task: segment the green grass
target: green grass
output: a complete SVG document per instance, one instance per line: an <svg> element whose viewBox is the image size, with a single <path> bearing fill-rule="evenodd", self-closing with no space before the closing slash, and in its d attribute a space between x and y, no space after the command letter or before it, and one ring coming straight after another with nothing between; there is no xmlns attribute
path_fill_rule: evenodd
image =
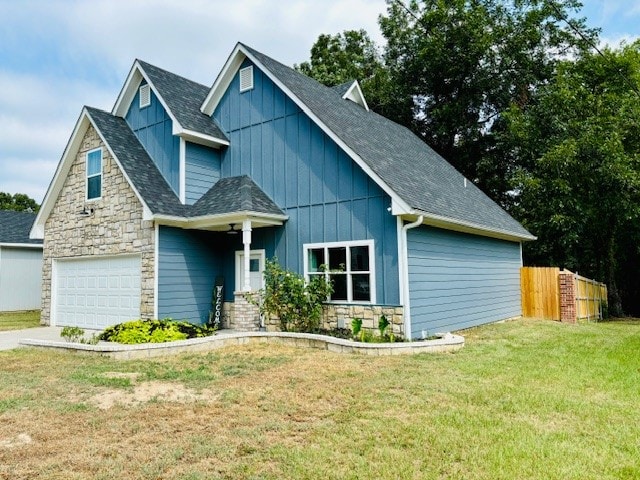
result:
<svg viewBox="0 0 640 480"><path fill-rule="evenodd" d="M39 309L34 311L8 312L0 312L0 331L14 330L31 328L40 326L40 313Z"/></svg>
<svg viewBox="0 0 640 480"><path fill-rule="evenodd" d="M467 346L457 354L423 355L408 357L369 357L262 344L142 361L126 362L40 350L19 349L0 353L0 478L199 479L317 479L404 478L427 479L640 479L638 428L640 421L640 321L626 321L576 325L526 320L487 326L465 332ZM189 401L171 401L158 396L101 411L95 400L114 394L133 395L138 387L160 383L183 387L200 396ZM26 433L33 442L8 448L1 446L16 439Z"/></svg>

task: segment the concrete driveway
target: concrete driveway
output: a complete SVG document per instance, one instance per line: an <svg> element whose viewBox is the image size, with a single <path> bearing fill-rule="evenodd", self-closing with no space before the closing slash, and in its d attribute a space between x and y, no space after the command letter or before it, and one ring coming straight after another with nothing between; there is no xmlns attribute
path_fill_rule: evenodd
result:
<svg viewBox="0 0 640 480"><path fill-rule="evenodd" d="M61 341L60 333L63 327L48 327L40 327L18 330L0 332L0 350L8 350L18 348L21 339L31 339L44 340Z"/></svg>

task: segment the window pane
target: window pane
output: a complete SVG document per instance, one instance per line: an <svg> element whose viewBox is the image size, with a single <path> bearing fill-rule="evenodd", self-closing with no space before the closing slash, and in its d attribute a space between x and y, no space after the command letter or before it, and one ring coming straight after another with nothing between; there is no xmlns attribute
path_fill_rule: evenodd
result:
<svg viewBox="0 0 640 480"><path fill-rule="evenodd" d="M347 300L347 278L346 274L333 274L329 276L333 284L334 293L331 296L331 300Z"/></svg>
<svg viewBox="0 0 640 480"><path fill-rule="evenodd" d="M101 180L102 176L101 175L95 176L87 179L87 199L92 199L101 197Z"/></svg>
<svg viewBox="0 0 640 480"><path fill-rule="evenodd" d="M351 271L369 271L369 246L356 246L351 248Z"/></svg>
<svg viewBox="0 0 640 480"><path fill-rule="evenodd" d="M91 152L87 155L87 175L89 176L99 174L101 173L102 167L101 163L102 158L100 149L95 151Z"/></svg>
<svg viewBox="0 0 640 480"><path fill-rule="evenodd" d="M259 259L250 259L249 265L250 267L250 272L259 272L259 267L260 263Z"/></svg>
<svg viewBox="0 0 640 480"><path fill-rule="evenodd" d="M318 249L310 249L308 252L308 272L316 272L320 271L320 266L325 263L324 256L324 248Z"/></svg>
<svg viewBox="0 0 640 480"><path fill-rule="evenodd" d="M353 288L352 297L354 301L371 301L370 284L370 274L353 274L352 277L352 286Z"/></svg>
<svg viewBox="0 0 640 480"><path fill-rule="evenodd" d="M346 247L338 247L334 248L328 248L329 256L329 270L346 270Z"/></svg>

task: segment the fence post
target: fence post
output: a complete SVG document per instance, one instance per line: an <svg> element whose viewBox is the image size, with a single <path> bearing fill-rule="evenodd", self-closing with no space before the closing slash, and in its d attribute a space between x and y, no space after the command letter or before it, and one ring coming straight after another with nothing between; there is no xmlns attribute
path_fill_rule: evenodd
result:
<svg viewBox="0 0 640 480"><path fill-rule="evenodd" d="M577 322L576 300L576 286L573 273L563 269L558 275L560 295L560 319L562 322L575 323Z"/></svg>

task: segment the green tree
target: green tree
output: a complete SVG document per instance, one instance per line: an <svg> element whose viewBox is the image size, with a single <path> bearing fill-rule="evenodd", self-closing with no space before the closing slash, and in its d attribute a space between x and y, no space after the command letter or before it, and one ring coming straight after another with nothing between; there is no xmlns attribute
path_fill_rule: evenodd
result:
<svg viewBox="0 0 640 480"><path fill-rule="evenodd" d="M605 50L602 54L588 53L573 61L562 62L551 82L539 88L534 102L526 108L517 105L506 115L521 167L516 176L515 190L519 193L514 212L540 239L525 246L525 259L528 264L559 265L606 282L609 287L611 314L621 314L623 299L628 309L637 310L638 293L629 282L629 271L636 272L638 267L640 231L640 62L640 41L618 50Z"/></svg>
<svg viewBox="0 0 640 480"><path fill-rule="evenodd" d="M573 25L584 32L587 42L563 21L582 6L577 0L411 0L407 6L398 0L387 0L387 15L380 18L380 25L387 42L384 53L384 62L396 95L394 111L386 111L391 118L409 127L464 174L473 180L493 198L504 204L508 203L508 181L517 164L517 159L502 134L505 127L503 114L513 104L524 106L530 102L534 92L552 76L558 59L581 53L596 37L596 31L586 29L583 20L571 19Z"/></svg>
<svg viewBox="0 0 640 480"><path fill-rule="evenodd" d="M389 88L387 71L384 67L379 49L364 30L349 30L333 35L321 34L311 48L310 60L294 66L295 69L311 77L328 86L334 86L358 79L369 107L383 114L389 101Z"/></svg>
<svg viewBox="0 0 640 480"><path fill-rule="evenodd" d="M10 193L0 192L0 210L27 211L37 213L40 207L37 202L25 194L18 193L11 195Z"/></svg>

